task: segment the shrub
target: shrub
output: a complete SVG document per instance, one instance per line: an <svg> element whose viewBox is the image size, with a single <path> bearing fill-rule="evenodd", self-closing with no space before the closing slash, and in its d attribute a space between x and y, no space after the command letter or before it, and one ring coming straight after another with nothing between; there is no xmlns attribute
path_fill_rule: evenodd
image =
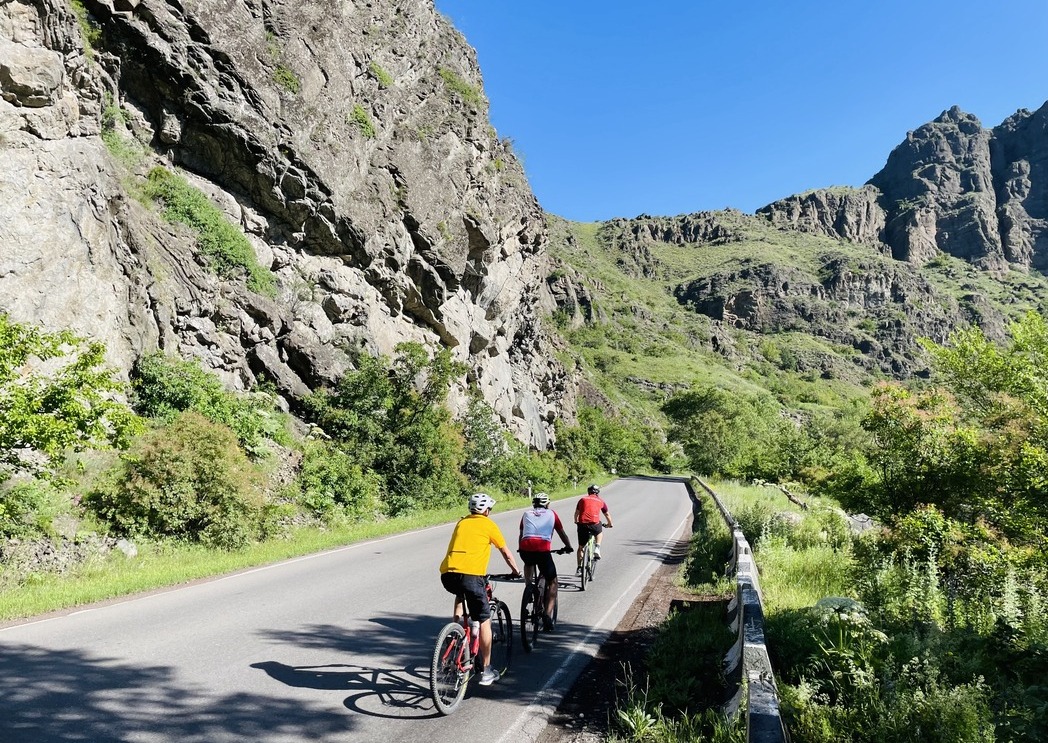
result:
<svg viewBox="0 0 1048 743"><path fill-rule="evenodd" d="M355 104L349 118L351 123L355 124L358 129L366 139L373 139L376 135L376 130L369 114L360 104Z"/></svg>
<svg viewBox="0 0 1048 743"><path fill-rule="evenodd" d="M483 102L483 97L479 89L471 85L462 79L458 74L451 70L446 68L441 68L438 72L448 88L454 92L465 102L477 106Z"/></svg>
<svg viewBox="0 0 1048 743"><path fill-rule="evenodd" d="M230 549L242 546L257 537L263 505L260 474L239 448L235 434L226 426L209 421L198 413L190 411L178 415L167 425L148 432L139 439L110 476L109 480L85 496L85 505L119 533L133 536L168 537L199 542L208 546Z"/></svg>
<svg viewBox="0 0 1048 743"><path fill-rule="evenodd" d="M387 88L392 86L394 82L393 77L383 68L376 62L372 61L369 66L370 71L379 83L380 88Z"/></svg>
<svg viewBox="0 0 1048 743"><path fill-rule="evenodd" d="M300 90L301 85L299 80L293 71L283 64L277 65L272 74L272 78L276 83L289 92L296 95Z"/></svg>
<svg viewBox="0 0 1048 743"><path fill-rule="evenodd" d="M125 446L141 424L125 405L112 399L125 388L114 376L114 371L104 366L105 348L101 343L91 343L68 332L49 333L29 325L12 322L6 314L0 312L0 476L27 471L47 474L65 453L94 447ZM47 373L38 370L46 363Z"/></svg>
<svg viewBox="0 0 1048 743"><path fill-rule="evenodd" d="M197 246L207 266L219 276L228 277L246 275L246 285L251 290L267 296L275 296L275 279L272 273L259 264L253 248L244 233L227 219L205 194L188 183L185 178L159 166L149 172L145 193L164 207L163 217L169 221L185 224L197 232Z"/></svg>
<svg viewBox="0 0 1048 743"><path fill-rule="evenodd" d="M196 362L156 352L142 357L137 361L132 374L133 403L136 411L141 415L169 422L181 412L194 410L213 422L227 426L235 432L240 443L250 454L257 456L265 452L265 443L268 438L286 444L287 436L283 421L273 408L272 397L263 393L243 395L226 390L217 376L205 370Z"/></svg>
<svg viewBox="0 0 1048 743"><path fill-rule="evenodd" d="M51 531L51 522L55 515L69 509L70 500L51 481L34 479L11 484L0 491L0 537L29 537L47 534Z"/></svg>
<svg viewBox="0 0 1048 743"><path fill-rule="evenodd" d="M311 513L327 521L332 521L344 518L354 522L372 519L382 512L380 496L382 481L378 475L363 468L343 450L326 442L315 442L306 447L298 482L300 491L299 503Z"/></svg>

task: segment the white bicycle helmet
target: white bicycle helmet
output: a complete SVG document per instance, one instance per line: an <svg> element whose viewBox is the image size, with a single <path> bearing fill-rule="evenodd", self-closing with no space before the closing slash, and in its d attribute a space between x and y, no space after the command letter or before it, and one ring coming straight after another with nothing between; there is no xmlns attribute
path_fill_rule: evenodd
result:
<svg viewBox="0 0 1048 743"><path fill-rule="evenodd" d="M484 493L474 493L469 500L469 509L472 514L481 514L495 505L496 501L490 496Z"/></svg>
<svg viewBox="0 0 1048 743"><path fill-rule="evenodd" d="M532 499L533 505L536 507L548 507L550 502L550 498L548 494L544 492L539 492L534 495Z"/></svg>

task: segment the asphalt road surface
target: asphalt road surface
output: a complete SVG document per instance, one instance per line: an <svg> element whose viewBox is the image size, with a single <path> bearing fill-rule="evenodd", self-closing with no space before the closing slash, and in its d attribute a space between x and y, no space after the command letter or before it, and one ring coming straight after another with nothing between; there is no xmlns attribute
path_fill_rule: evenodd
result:
<svg viewBox="0 0 1048 743"><path fill-rule="evenodd" d="M496 594L510 605L515 628L512 669L504 679L486 689L472 682L462 705L448 718L436 713L429 695L428 669L436 634L450 616L452 600L439 583L438 568L453 526L445 525L361 543L220 578L0 629L0 743L37 743L47 741L223 743L227 741L271 743L349 741L418 742L481 740L506 743L532 740L583 667L624 614L684 526L692 509L684 483L673 479L623 478L603 489L616 527L606 533L599 573L584 593L579 591L573 555L556 557L562 584L557 632L542 636L534 652L525 655L518 639L521 583L496 584ZM497 505L493 516L514 548L521 511L501 512ZM575 543L572 515L577 497L553 503ZM494 573L509 572L494 549L488 569Z"/></svg>

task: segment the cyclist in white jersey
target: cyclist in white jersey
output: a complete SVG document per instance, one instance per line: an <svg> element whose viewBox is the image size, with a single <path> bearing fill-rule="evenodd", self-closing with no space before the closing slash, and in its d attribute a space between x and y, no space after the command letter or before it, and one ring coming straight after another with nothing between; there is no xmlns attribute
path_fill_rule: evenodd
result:
<svg viewBox="0 0 1048 743"><path fill-rule="evenodd" d="M569 552L573 549L568 536L557 513L549 508L550 499L547 493L536 493L533 499L533 507L525 511L520 522L519 553L524 564L525 579L529 581L534 580L536 567L546 579L548 589L543 623L545 631L552 631L553 627L552 617L557 595L557 570L551 553L553 532L556 532Z"/></svg>

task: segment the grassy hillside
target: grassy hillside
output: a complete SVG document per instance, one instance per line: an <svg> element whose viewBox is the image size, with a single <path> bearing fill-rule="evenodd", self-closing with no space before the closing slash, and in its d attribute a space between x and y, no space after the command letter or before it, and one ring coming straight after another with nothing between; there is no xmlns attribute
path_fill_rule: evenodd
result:
<svg viewBox="0 0 1048 743"><path fill-rule="evenodd" d="M997 277L945 254L924 267L898 262L870 247L776 228L763 219L732 210L671 218L640 217L603 223L572 223L550 216L551 252L573 274L593 303L582 319L561 310L553 315L559 331L594 384L616 403L649 418L668 395L694 384L719 386L732 391L769 392L785 407L797 410L834 407L865 394L878 379L924 376L928 364L916 340L924 336L943 343L952 331L975 323L991 337L1003 337L1008 324L1030 309L1044 310L1048 296L1048 282L1042 274L1013 272ZM709 317L678 297L686 286L708 287L712 281L721 297L766 293L756 300L771 308L765 329L754 330L739 322ZM841 281L884 286L885 296L856 297L852 304L831 293ZM651 237L692 221L713 225L712 236L689 239L687 228L666 241ZM779 282L772 297L752 274L764 274Z"/></svg>

